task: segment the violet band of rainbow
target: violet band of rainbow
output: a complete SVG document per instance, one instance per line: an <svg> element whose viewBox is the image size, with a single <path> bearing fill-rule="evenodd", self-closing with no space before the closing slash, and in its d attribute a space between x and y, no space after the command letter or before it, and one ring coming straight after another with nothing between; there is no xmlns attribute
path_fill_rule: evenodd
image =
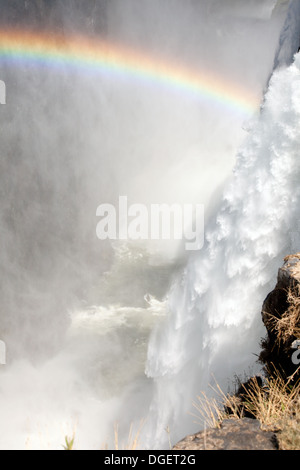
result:
<svg viewBox="0 0 300 470"><path fill-rule="evenodd" d="M2 30L0 32L0 73L3 61L14 64L23 63L28 64L43 65L50 68L62 66L115 75L120 74L132 79L150 82L156 85L162 85L183 93L189 93L197 98L207 100L225 107L232 112L237 112L248 116L254 113L259 108L259 97L237 83L233 83L206 70L202 71L191 69L178 63L172 63L140 51L111 42L77 35L65 36L48 32L36 32L20 30Z"/></svg>

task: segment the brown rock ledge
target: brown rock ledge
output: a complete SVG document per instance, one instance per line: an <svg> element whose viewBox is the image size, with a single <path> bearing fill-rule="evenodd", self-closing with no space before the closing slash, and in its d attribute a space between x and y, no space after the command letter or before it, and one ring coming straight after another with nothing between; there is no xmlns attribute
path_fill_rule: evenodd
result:
<svg viewBox="0 0 300 470"><path fill-rule="evenodd" d="M292 360L292 356L295 349L293 345L295 341L300 340L300 252L286 257L285 256L283 266L279 268L276 287L269 294L264 301L262 309L262 320L266 328L267 332L266 338L261 342L262 350L259 359L264 366L267 373L271 373L275 370L279 371L282 375L288 377L296 374L293 380L300 379L299 368L299 364L294 364Z"/></svg>
<svg viewBox="0 0 300 470"><path fill-rule="evenodd" d="M211 428L186 437L174 446L172 450L278 450L278 445L275 433L261 430L259 421L251 418L245 418L237 420L233 419L224 420L220 428Z"/></svg>

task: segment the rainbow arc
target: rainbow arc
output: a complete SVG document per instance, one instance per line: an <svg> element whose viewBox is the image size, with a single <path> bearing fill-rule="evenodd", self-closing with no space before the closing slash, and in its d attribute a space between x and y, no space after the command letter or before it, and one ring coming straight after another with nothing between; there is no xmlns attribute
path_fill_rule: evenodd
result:
<svg viewBox="0 0 300 470"><path fill-rule="evenodd" d="M150 56L142 52L106 41L78 36L65 37L58 34L17 30L0 30L0 72L3 61L16 64L25 63L50 67L68 66L88 71L104 73L114 75L121 74L133 79L148 81L156 85L161 85L185 93L193 94L196 98L210 101L225 107L234 112L238 112L249 116L257 110L259 105L259 98L237 83L230 82L207 71L199 72L177 64L167 62L157 57Z"/></svg>

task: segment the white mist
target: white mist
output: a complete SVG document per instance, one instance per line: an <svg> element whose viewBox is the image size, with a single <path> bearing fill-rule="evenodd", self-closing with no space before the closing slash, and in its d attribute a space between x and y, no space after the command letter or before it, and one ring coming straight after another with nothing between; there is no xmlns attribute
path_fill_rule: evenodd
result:
<svg viewBox="0 0 300 470"><path fill-rule="evenodd" d="M252 116L235 115L213 102L196 102L187 96L112 77L88 75L85 70L33 68L23 63L18 67L3 66L7 104L1 108L1 251L1 339L6 343L6 365L0 366L0 449L61 449L66 435L75 435L75 447L82 449L114 448L114 423L119 422L120 441L127 438L131 422L138 426L142 419L146 420L141 439L141 446L166 448L168 444L167 425L173 442L185 432L193 429L193 419L187 413L195 396L210 380L212 371L221 372L224 379L252 362L260 330L258 315L262 297L273 280L281 254L290 248L283 243L296 215L297 202L295 144L298 134L297 64L274 75L265 108L257 123ZM241 83L258 95L258 107L273 67L285 10L272 13L276 1L193 0L181 1L116 0L108 2L106 16L106 39L127 44L192 69L212 72L232 83ZM115 204L121 194L127 195L129 204L200 203L206 206L207 240L205 250L190 261L166 301L165 296L186 259L186 251L167 242L155 244L102 244L96 237L96 209L102 202ZM66 33L77 25L84 11L66 12ZM246 136L246 128L251 131L239 155L233 179L229 181L238 149ZM211 219L217 206L218 217ZM225 185L225 200L220 200Z"/></svg>

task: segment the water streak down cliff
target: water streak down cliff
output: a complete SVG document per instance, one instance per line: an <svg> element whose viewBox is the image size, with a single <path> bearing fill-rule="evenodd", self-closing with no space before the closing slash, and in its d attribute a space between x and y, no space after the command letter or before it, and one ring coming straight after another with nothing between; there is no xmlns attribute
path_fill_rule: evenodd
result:
<svg viewBox="0 0 300 470"><path fill-rule="evenodd" d="M156 415L156 443L163 439L163 430L168 424L171 429L181 429L175 436L176 441L186 434L190 424L193 400L200 390L207 390L214 377L225 389L233 374L243 374L248 367L255 370L260 338L265 335L260 313L262 301L273 287L277 270L284 256L296 248L291 245L300 243L298 228L300 197L299 179L300 175L299 145L300 139L300 93L299 89L300 71L300 57L298 53L289 67L281 66L275 70L270 81L260 115L249 130L249 135L239 152L233 176L224 193L222 204L215 217L206 227L206 244L204 250L192 259L170 293L169 300L171 313L163 328L159 328L152 337L148 353L147 374L155 379L156 395L153 401L153 411ZM284 44L287 36L295 45L299 37L300 13L300 1L292 2L280 43Z"/></svg>

